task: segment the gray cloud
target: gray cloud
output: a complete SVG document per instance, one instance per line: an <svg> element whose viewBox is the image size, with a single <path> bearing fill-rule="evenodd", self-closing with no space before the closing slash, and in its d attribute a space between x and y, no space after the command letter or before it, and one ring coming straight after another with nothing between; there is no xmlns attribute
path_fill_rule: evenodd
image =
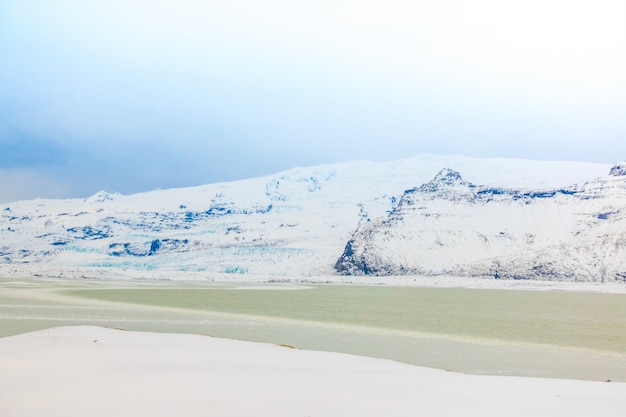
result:
<svg viewBox="0 0 626 417"><path fill-rule="evenodd" d="M36 169L20 168L14 168L10 169L0 168L0 204L8 203L19 200L30 199L37 197L42 198L64 198L75 197L80 190L75 189L73 184L63 179L52 177L48 170L40 168Z"/></svg>
<svg viewBox="0 0 626 417"><path fill-rule="evenodd" d="M466 8L464 1L418 2L399 0L358 2L314 1L290 2L241 0L230 2L179 1L175 4L146 1L61 0L53 2L0 1L0 86L0 167L4 169L2 191L11 196L7 181L16 182L18 173L24 172L23 198L41 195L90 195L101 189L126 193L265 175L297 165L309 165L357 159L395 159L423 152L544 159L567 159L610 162L626 158L626 57L626 34L618 17L624 9L623 2L606 0L604 9L559 0L527 3L524 8L481 0ZM45 179L60 184L52 187Z"/></svg>

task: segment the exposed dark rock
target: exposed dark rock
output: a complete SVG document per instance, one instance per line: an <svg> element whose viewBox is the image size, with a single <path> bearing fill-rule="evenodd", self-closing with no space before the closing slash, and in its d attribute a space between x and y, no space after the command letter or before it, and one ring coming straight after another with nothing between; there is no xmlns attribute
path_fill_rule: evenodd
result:
<svg viewBox="0 0 626 417"><path fill-rule="evenodd" d="M161 241L158 239L156 239L151 242L151 246L149 251L148 256L151 256L157 253L161 246Z"/></svg>
<svg viewBox="0 0 626 417"><path fill-rule="evenodd" d="M151 256L155 256L161 253L170 252L186 252L197 246L197 242L191 242L187 239L169 239L155 239L146 243L134 243L130 242L116 243L110 243L108 250L108 255L119 257L126 256L140 257Z"/></svg>
<svg viewBox="0 0 626 417"><path fill-rule="evenodd" d="M624 161L619 163L612 167L609 173L609 175L614 176L626 176L626 161Z"/></svg>
<svg viewBox="0 0 626 417"><path fill-rule="evenodd" d="M67 228L66 231L72 234L74 238L78 239L87 240L95 240L108 238L112 236L111 232L111 228L107 226L99 228L88 226L83 227L77 227Z"/></svg>
<svg viewBox="0 0 626 417"><path fill-rule="evenodd" d="M622 188L607 188L603 180L568 187L536 190L479 186L465 181L458 172L444 168L432 181L405 191L394 210L387 217L360 224L335 264L335 270L346 275L398 275L403 274L430 275L491 276L497 279L524 279L586 281L607 280L626 281L623 265L615 261L626 249L626 231L622 237L619 223L623 217L615 192L622 193ZM543 211L524 207L533 206L555 208L548 217L555 222L564 221L564 228L571 228L571 221L578 224L571 234L552 242L542 235L542 228L537 228L546 216ZM509 217L513 222L518 218L527 223L526 229L510 231L503 232L494 227L494 222L507 229ZM578 205L584 203L586 208L579 213L555 215L561 205ZM490 206L489 211L494 213L493 219L477 218L485 224L472 221L472 216L481 211L476 206ZM626 175L626 162L614 166L610 175ZM604 198L608 200L604 206L591 201ZM600 232L617 226L616 233ZM497 268L490 268L491 261L499 264ZM549 250L543 251L543 245L550 245Z"/></svg>

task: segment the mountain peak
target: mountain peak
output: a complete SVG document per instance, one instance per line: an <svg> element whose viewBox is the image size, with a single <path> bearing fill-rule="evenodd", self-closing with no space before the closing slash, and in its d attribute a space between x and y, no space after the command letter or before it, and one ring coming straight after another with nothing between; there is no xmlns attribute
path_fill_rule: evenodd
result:
<svg viewBox="0 0 626 417"><path fill-rule="evenodd" d="M436 183L442 183L446 185L453 185L464 184L463 180L460 173L454 170L448 168L444 168L439 172L431 182Z"/></svg>
<svg viewBox="0 0 626 417"><path fill-rule="evenodd" d="M609 175L614 176L626 176L626 161L622 161L611 168Z"/></svg>
<svg viewBox="0 0 626 417"><path fill-rule="evenodd" d="M95 194L90 197L88 197L85 201L93 203L102 203L107 201L111 201L115 200L115 195L107 192L103 190L101 190Z"/></svg>
<svg viewBox="0 0 626 417"><path fill-rule="evenodd" d="M406 193L410 193L417 192L430 194L432 198L441 197L444 195L449 196L446 198L457 198L462 194L471 193L470 189L475 185L465 182L462 178L459 172L448 168L444 168L430 181L410 190L407 190Z"/></svg>

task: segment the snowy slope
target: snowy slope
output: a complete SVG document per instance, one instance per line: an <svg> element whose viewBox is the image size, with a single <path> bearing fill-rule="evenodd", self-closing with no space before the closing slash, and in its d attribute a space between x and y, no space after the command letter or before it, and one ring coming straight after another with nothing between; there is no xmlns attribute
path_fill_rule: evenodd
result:
<svg viewBox="0 0 626 417"><path fill-rule="evenodd" d="M25 416L104 417L170 417L176 415L190 417L219 416L241 417L348 416L370 417L391 416L397 417L430 416L446 417L469 416L494 417L555 417L623 416L625 383L522 377L470 375L409 365L387 360L327 352L291 349L281 346L193 335L134 332L84 326L56 328L0 339L0 415L7 417Z"/></svg>
<svg viewBox="0 0 626 417"><path fill-rule="evenodd" d="M479 159L456 156L421 155L412 158L385 163L357 162L294 169L268 177L187 188L155 191L127 196L100 192L86 199L20 201L3 206L0 212L0 272L38 271L44 275L60 270L109 268L134 271L187 271L208 275L222 273L278 276L306 276L335 273L333 266L356 229L394 211L404 191L429 180L445 167L463 172L466 181L498 187L536 188L565 187L605 175L611 165L570 162L553 162L504 159ZM542 206L537 206L531 219L521 212L510 218L509 228L515 237L541 216ZM564 236L572 230L565 225L554 230ZM455 252L465 263L467 256L459 250ZM457 227L457 219L445 228L449 230ZM509 253L491 245L498 255ZM538 241L545 238L537 231ZM550 205L550 213L558 210ZM482 218L491 217L486 211Z"/></svg>
<svg viewBox="0 0 626 417"><path fill-rule="evenodd" d="M442 170L433 180L418 187L405 191L396 209L388 216L362 225L348 243L335 267L346 274L395 275L399 274L492 276L498 278L564 280L579 281L626 281L626 163L612 168L609 175L578 185L564 187L528 190L475 185L464 180L458 172L448 169Z"/></svg>

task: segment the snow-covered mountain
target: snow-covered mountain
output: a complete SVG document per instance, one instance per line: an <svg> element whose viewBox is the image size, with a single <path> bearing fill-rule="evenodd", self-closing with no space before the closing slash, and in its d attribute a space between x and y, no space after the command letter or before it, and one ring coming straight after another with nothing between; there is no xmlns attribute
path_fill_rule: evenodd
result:
<svg viewBox="0 0 626 417"><path fill-rule="evenodd" d="M85 199L22 201L4 205L0 214L0 273L57 275L58 271L81 270L92 276L99 270L140 271L145 277L157 272L182 271L208 277L217 274L249 274L272 277L308 276L338 273L333 268L348 242L356 255L345 252L337 266L343 273L434 273L451 272L476 275L493 272L493 259L498 258L501 277L517 275L506 272L526 260L510 249L517 246L530 254L535 248L562 247L573 254L593 250L586 258L608 265L599 246L588 247L586 239L599 239L603 232L608 240L622 241L615 232L623 215L623 176L612 175L577 187L571 185L607 175L611 165L570 162L553 162L506 159L479 159L456 156L422 155L387 163L355 162L294 169L267 177L195 187L155 191L127 196L102 192ZM381 267L366 271L355 257L375 255L381 259ZM422 265L424 253L445 253L459 257L446 262L438 255ZM443 167L463 173L465 180L446 170L434 181L416 189L412 188L433 178ZM554 189L563 191L542 199L528 189ZM480 231L490 243L475 246L481 237L472 231ZM544 254L558 260L563 254L556 251ZM418 221L430 213L430 224ZM544 278L569 276L543 274ZM469 184L489 184L480 188ZM420 243L419 236L429 237ZM462 250L467 243L471 250Z"/></svg>
<svg viewBox="0 0 626 417"><path fill-rule="evenodd" d="M459 172L445 168L431 181L405 192L390 215L361 225L347 245L335 268L346 274L396 275L400 274L492 276L498 278L586 281L626 281L626 162L611 168L609 175L578 185L533 190L474 185L463 180Z"/></svg>

